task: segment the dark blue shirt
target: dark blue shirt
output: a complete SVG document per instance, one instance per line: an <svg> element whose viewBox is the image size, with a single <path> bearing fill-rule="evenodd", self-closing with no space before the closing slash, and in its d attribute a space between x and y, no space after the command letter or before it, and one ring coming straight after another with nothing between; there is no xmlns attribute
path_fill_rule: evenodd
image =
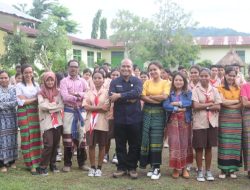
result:
<svg viewBox="0 0 250 190"><path fill-rule="evenodd" d="M121 98L120 98L115 102L114 103L114 122L120 124L133 124L138 123L142 121L142 114L141 107L140 98L142 91L142 83L137 77L131 76L128 81L125 81L123 77L121 76L111 81L110 87L109 90L109 94L111 97L112 93L112 92L121 94Z"/></svg>

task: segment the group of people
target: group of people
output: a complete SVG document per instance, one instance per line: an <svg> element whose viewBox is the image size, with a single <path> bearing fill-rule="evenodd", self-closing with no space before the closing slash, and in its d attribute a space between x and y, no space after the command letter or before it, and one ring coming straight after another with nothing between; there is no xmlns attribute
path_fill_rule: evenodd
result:
<svg viewBox="0 0 250 190"><path fill-rule="evenodd" d="M64 172L70 172L72 168L72 157L75 150L77 154L77 160L79 168L88 172L89 177L102 177L102 163L109 161L110 140L115 137L115 152L114 159L118 169L113 173L113 177L118 178L127 174L133 179L138 178L137 167L144 169L151 165L146 175L153 180L161 178L162 150L166 140L169 147L169 167L173 169L172 177L176 179L181 176L187 179L190 178L189 169L195 157L197 168L197 180L201 182L206 180L213 181L214 177L211 171L212 147L218 146L218 167L221 171L219 178L237 178L236 173L242 165L242 155L245 168L250 178L250 84L245 81L237 66L222 67L213 65L210 69L194 65L188 71L183 67L179 67L178 71L172 73L157 61L152 61L148 66L147 72L143 72L128 59L123 59L120 68L111 70L107 65L95 68L93 72L89 69L85 69L81 77L79 71L79 63L75 60L69 60L67 77L61 77L50 71L42 74L39 85L34 79L34 72L31 65L23 64L16 76L16 85L10 85L10 79L7 71L0 71L0 162L1 172L7 172L9 167L16 168L15 162L18 157L17 129L20 128L21 148L24 162L33 175L48 175L48 168L53 172L59 172L56 162L57 149L60 144L61 135L64 149ZM96 162L95 148L98 143L98 161ZM86 166L87 154L90 162L90 168ZM203 155L205 159L205 167L203 167Z"/></svg>

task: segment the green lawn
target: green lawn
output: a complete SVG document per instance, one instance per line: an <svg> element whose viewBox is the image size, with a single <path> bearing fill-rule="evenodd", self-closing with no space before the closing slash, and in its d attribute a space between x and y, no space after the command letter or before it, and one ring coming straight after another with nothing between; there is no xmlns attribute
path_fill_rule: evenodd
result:
<svg viewBox="0 0 250 190"><path fill-rule="evenodd" d="M0 173L0 190L17 190L22 189L27 190L31 189L50 190L58 189L63 190L80 190L89 189L93 190L98 189L111 190L115 189L124 190L132 190L136 189L142 190L146 189L153 190L165 189L178 190L182 189L203 190L209 189L210 190L227 190L231 189L236 190L245 190L250 189L250 180L246 177L246 173L242 169L238 174L238 179L232 179L228 178L224 180L218 179L219 170L217 168L216 158L217 156L216 149L214 149L213 165L212 170L217 179L213 182L197 182L195 178L196 174L194 170L192 170L190 179L182 179L184 178L174 179L171 178L171 170L167 167L168 163L168 149L164 149L163 154L163 164L161 168L162 177L158 180L154 181L146 177L146 170L139 169L139 179L135 180L131 180L128 176L117 179L112 178L112 172L117 168L112 164L104 164L103 169L103 177L99 178L88 177L86 172L81 171L77 168L76 161L76 157L74 157L74 164L71 173L63 173L63 172L56 174L51 173L47 176L31 176L28 170L24 166L21 159L17 162L18 168L15 170L11 168L7 174ZM64 165L62 162L58 164L60 168Z"/></svg>

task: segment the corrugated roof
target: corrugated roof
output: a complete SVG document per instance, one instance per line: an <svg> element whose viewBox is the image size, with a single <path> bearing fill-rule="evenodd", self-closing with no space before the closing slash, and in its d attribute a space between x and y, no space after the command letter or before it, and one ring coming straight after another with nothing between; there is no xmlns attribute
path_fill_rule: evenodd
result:
<svg viewBox="0 0 250 190"><path fill-rule="evenodd" d="M195 37L194 39L194 43L199 45L202 46L250 46L250 36L215 36L211 37L212 36L208 37Z"/></svg>
<svg viewBox="0 0 250 190"><path fill-rule="evenodd" d="M36 37L38 33L38 30L31 28L20 25L19 27L20 31L26 34L28 35L26 36L32 37ZM7 32L8 33L13 33L14 27L12 24L1 24L0 22L0 29L1 29Z"/></svg>
<svg viewBox="0 0 250 190"><path fill-rule="evenodd" d="M122 48L125 47L121 45L124 43L113 44L110 40L106 39L82 39L69 35L68 36L70 40L71 40L74 45L80 45L88 47L96 48L101 49L118 48ZM20 25L19 27L20 31L26 34L30 37L35 37L38 35L38 31L39 30L35 29ZM8 33L13 33L14 27L13 25L9 24L4 24L0 23L0 29L5 31Z"/></svg>
<svg viewBox="0 0 250 190"><path fill-rule="evenodd" d="M41 21L33 17L18 10L13 7L1 2L0 3L0 14L5 15L7 15L15 17L26 21L31 22L41 22Z"/></svg>

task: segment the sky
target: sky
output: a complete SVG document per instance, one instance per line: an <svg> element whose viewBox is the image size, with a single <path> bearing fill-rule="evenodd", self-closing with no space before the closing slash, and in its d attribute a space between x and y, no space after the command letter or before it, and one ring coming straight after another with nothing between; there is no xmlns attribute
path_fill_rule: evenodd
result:
<svg viewBox="0 0 250 190"><path fill-rule="evenodd" d="M186 13L191 13L193 20L197 22L199 27L205 26L206 27L229 28L235 29L240 32L245 32L250 33L250 23L249 25L250 13L249 9L250 7L250 1L244 0L176 0L172 0L182 7ZM145 17L150 17L157 12L156 0L58 0L60 3L69 8L72 14L71 18L79 23L80 27L80 32L75 36L85 39L90 37L92 25L92 20L96 13L98 9L102 9L102 16L107 18L108 26L116 14L119 9L123 9L128 10L132 12L137 15ZM20 3L26 3L31 6L32 4L32 0L0 0L0 2L6 3L10 5ZM112 31L108 29L108 35L110 35Z"/></svg>

